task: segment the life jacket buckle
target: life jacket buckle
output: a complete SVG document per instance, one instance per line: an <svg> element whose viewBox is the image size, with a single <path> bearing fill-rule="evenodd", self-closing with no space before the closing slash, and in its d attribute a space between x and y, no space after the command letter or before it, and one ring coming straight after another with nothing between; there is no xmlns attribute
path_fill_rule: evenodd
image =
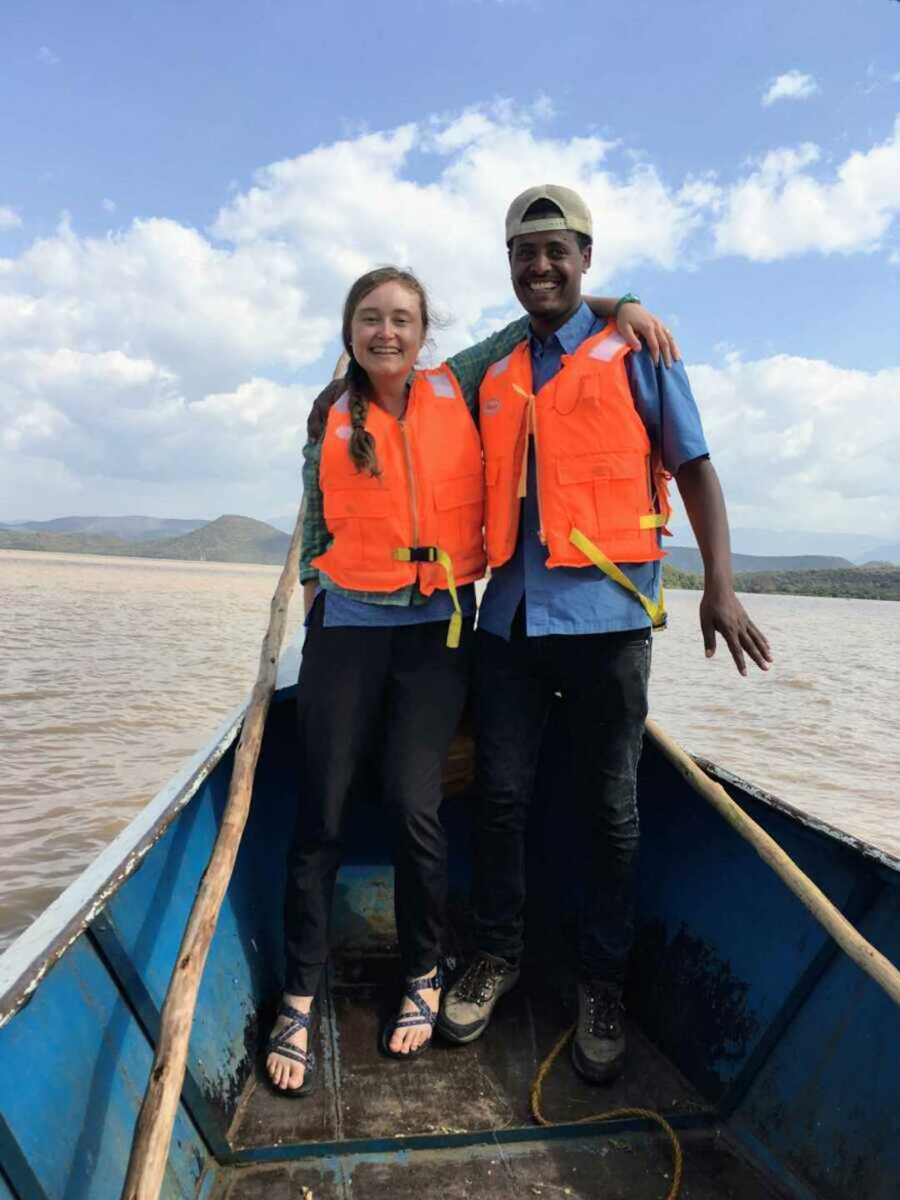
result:
<svg viewBox="0 0 900 1200"><path fill-rule="evenodd" d="M416 562L433 563L438 561L438 548L434 546L409 547L409 562Z"/></svg>

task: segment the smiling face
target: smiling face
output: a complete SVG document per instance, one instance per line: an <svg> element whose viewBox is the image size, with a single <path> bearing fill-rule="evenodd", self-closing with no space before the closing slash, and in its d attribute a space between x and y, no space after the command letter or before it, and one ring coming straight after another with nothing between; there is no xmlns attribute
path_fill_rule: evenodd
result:
<svg viewBox="0 0 900 1200"><path fill-rule="evenodd" d="M551 230L521 234L513 238L509 251L510 271L515 294L532 319L532 326L539 337L546 337L565 323L581 303L581 279L590 267L591 247L581 250L575 232Z"/></svg>
<svg viewBox="0 0 900 1200"><path fill-rule="evenodd" d="M368 375L376 389L379 381L398 376L406 377L413 369L425 339L423 312L420 298L414 290L397 281L389 281L376 287L361 298L353 312L350 330L350 336L354 358Z"/></svg>

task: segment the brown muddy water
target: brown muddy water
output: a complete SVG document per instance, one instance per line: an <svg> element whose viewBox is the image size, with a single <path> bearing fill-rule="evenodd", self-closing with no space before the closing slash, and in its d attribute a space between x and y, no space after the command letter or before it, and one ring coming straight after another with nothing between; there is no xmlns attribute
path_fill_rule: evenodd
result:
<svg viewBox="0 0 900 1200"><path fill-rule="evenodd" d="M0 948L8 944L97 854L245 697L253 681L277 567L76 556L0 551ZM770 673L739 677L723 647L713 661L705 660L697 619L698 593L669 592L671 628L654 639L651 713L681 744L823 819L900 856L900 824L896 794L900 761L894 717L900 700L900 603L779 596L748 596L744 602L773 645L777 660ZM289 629L299 626L299 604L295 602Z"/></svg>

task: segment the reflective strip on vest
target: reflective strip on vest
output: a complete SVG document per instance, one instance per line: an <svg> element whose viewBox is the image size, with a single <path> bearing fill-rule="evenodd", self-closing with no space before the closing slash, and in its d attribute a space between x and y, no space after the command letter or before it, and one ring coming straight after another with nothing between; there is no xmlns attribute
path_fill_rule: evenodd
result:
<svg viewBox="0 0 900 1200"><path fill-rule="evenodd" d="M434 393L437 397L453 398L455 394L452 382L444 373L437 374L428 374L426 378Z"/></svg>
<svg viewBox="0 0 900 1200"><path fill-rule="evenodd" d="M579 530L572 528L569 537L570 541L598 568L608 577L633 595L640 603L649 617L654 628L660 628L665 625L666 615L662 587L660 591L660 600L658 604L640 592L629 577L585 536Z"/></svg>
<svg viewBox="0 0 900 1200"><path fill-rule="evenodd" d="M487 376L493 378L505 372L509 365L512 355L511 351L507 356L490 366L487 372Z"/></svg>
<svg viewBox="0 0 900 1200"><path fill-rule="evenodd" d="M598 361L607 362L612 361L621 350L628 348L628 344L622 334L617 332L608 336L593 347L589 353L589 357Z"/></svg>

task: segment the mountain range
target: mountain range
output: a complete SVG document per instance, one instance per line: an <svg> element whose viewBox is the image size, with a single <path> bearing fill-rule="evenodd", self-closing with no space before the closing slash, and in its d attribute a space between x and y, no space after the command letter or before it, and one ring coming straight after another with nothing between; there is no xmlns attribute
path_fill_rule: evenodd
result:
<svg viewBox="0 0 900 1200"><path fill-rule="evenodd" d="M72 516L43 521L0 523L0 548L229 562L282 563L296 516L292 514L263 521L237 515L223 515L215 520L160 518L149 516ZM878 562L900 565L900 543L881 545L871 536L783 533L771 530L733 530L733 568L735 572L831 570ZM699 550L690 546L668 545L668 564L694 574L703 573ZM804 536L811 542L805 553L774 553L764 547L802 548ZM845 547L845 554L807 552L830 544Z"/></svg>
<svg viewBox="0 0 900 1200"><path fill-rule="evenodd" d="M269 564L282 565L290 540L287 535L263 522L237 515L224 515L174 538L164 527L149 538L146 528L129 539L119 533L101 533L77 530L61 532L57 530L0 527L0 548L196 561ZM133 527L118 525L119 530Z"/></svg>

